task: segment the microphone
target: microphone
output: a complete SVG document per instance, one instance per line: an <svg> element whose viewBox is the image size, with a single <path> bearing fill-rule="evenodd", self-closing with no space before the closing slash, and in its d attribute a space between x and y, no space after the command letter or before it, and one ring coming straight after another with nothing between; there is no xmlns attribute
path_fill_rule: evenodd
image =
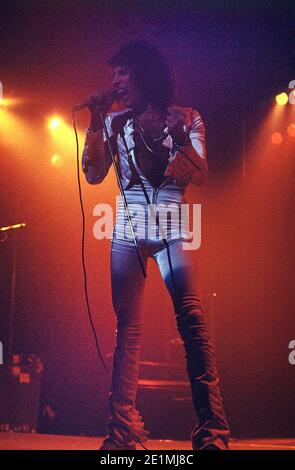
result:
<svg viewBox="0 0 295 470"><path fill-rule="evenodd" d="M79 111L87 107L92 108L99 108L103 110L106 110L119 96L119 94L117 90L111 89L103 92L99 91L91 95L83 102L74 106L73 110L75 111Z"/></svg>

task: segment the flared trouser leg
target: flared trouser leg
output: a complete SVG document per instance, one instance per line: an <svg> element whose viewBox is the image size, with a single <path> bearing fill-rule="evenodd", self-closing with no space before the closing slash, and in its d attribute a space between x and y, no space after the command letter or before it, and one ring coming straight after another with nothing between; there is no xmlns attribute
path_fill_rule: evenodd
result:
<svg viewBox="0 0 295 470"><path fill-rule="evenodd" d="M113 361L112 383L108 401L110 413L107 434L111 439L121 445L134 441L144 442L148 437L148 433L144 428L144 424L140 415L135 406L138 384L139 360L141 333L141 315L144 286L145 282L133 243L112 243L111 250L111 275L113 304L117 319L116 342Z"/></svg>
<svg viewBox="0 0 295 470"><path fill-rule="evenodd" d="M210 341L197 287L198 277L191 250L183 250L181 240L176 240L169 244L170 263L166 248L156 251L155 257L162 275L173 301L178 329L184 344L187 370L191 385L193 402L199 421L192 434L193 448L200 449L208 444L212 444L221 449L227 449L230 432L224 411L219 386L219 379L214 351Z"/></svg>

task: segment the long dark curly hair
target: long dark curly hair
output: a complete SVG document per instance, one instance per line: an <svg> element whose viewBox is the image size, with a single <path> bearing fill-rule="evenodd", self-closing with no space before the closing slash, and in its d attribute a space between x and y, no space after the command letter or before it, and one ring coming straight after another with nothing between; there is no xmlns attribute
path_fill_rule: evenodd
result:
<svg viewBox="0 0 295 470"><path fill-rule="evenodd" d="M120 66L128 67L131 71L131 75L134 82L146 100L152 103L156 108L165 109L172 103L174 92L174 81L171 70L163 55L156 47L149 43L142 41L130 41L116 52L109 60L109 65L113 67Z"/></svg>

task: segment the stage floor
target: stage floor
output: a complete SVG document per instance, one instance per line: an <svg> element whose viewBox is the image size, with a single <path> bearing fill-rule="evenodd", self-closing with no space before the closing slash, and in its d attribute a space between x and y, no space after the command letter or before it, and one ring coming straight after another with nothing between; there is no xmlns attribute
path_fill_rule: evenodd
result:
<svg viewBox="0 0 295 470"><path fill-rule="evenodd" d="M17 433L12 433L0 432L0 450L98 450L103 438L95 437L66 436ZM247 439L236 440L232 439L230 444L231 450L295 450L295 439ZM148 440L145 444L148 450L191 450L190 441L154 440ZM138 444L137 450L143 450Z"/></svg>

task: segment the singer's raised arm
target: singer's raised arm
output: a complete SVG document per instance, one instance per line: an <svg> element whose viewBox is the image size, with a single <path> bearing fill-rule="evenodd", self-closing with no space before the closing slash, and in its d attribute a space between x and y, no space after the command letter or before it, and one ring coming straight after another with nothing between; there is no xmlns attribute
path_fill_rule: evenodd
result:
<svg viewBox="0 0 295 470"><path fill-rule="evenodd" d="M184 182L188 183L190 182L195 185L202 185L205 181L208 175L208 168L206 156L205 129L203 121L198 111L194 110L191 108L182 108L184 110L184 115L183 122L187 129L188 133L184 143L179 150L177 149L173 149L173 135L168 137L163 144L169 148L171 148L169 162L165 172L165 176L172 176Z"/></svg>
<svg viewBox="0 0 295 470"><path fill-rule="evenodd" d="M82 155L82 169L85 174L87 182L91 184L98 184L102 182L106 176L112 163L112 160L104 130L102 129L95 130L90 124L88 131L87 129L84 147ZM111 126L111 119L109 115L105 120L106 127L108 132L114 153L115 153L116 149L115 139L114 139Z"/></svg>

